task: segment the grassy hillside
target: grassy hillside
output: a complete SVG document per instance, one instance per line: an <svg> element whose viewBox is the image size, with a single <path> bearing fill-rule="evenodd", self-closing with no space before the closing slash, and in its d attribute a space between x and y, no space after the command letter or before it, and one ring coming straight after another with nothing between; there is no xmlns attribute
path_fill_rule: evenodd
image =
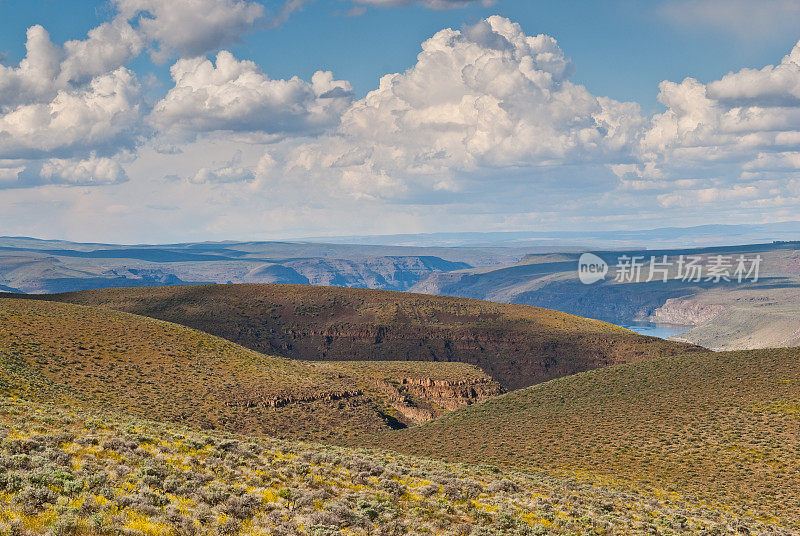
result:
<svg viewBox="0 0 800 536"><path fill-rule="evenodd" d="M797 468L800 464L800 349L783 349L686 355L592 371L510 393L448 415L415 429L381 435L372 444L411 454L431 456L453 461L490 463L515 468L547 468L602 482L625 482L643 489L661 489L682 494L689 504L725 504L734 511L778 519L800 529L800 505L797 500Z"/></svg>
<svg viewBox="0 0 800 536"><path fill-rule="evenodd" d="M493 468L458 465L364 451L230 435L222 432L200 433L161 423L65 410L0 396L0 534L16 535L235 536L335 536L386 536L443 534L449 536L624 535L677 534L782 534L779 530L748 515L739 515L713 507L695 507L668 496L658 497L635 490L593 485L538 473L502 472Z"/></svg>
<svg viewBox="0 0 800 536"><path fill-rule="evenodd" d="M70 403L211 429L217 428L276 436L326 438L353 435L412 424L500 392L500 388L476 368L458 363L311 363L266 356L205 333L153 319L105 309L43 301L0 299L0 393L34 400Z"/></svg>
<svg viewBox="0 0 800 536"><path fill-rule="evenodd" d="M610 324L538 308L465 299L371 290L291 285L222 285L206 286L108 289L50 296L46 298L120 310L178 323L219 336L260 352L298 359L333 361L348 360L378 361L387 360L464 362L475 365L508 388L520 388L551 379L608 365L639 361L698 349L691 346L642 336Z"/></svg>

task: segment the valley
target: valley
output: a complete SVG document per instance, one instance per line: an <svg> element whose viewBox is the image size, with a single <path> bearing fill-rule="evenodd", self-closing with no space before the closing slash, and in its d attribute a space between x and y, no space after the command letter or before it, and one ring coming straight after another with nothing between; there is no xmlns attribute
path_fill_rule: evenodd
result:
<svg viewBox="0 0 800 536"><path fill-rule="evenodd" d="M711 353L697 346L640 335L608 323L529 306L398 292L299 285L210 285L96 290L56 295L4 295L0 300L0 462L7 475L0 477L0 530L68 530L71 534L93 536L99 530L146 536L177 533L256 533L259 526L278 527L282 534L405 534L418 530L464 534L622 534L741 533L787 536L799 530L793 474L798 461L800 357L796 349Z"/></svg>
<svg viewBox="0 0 800 536"><path fill-rule="evenodd" d="M184 424L206 429L220 429L253 434L310 439L340 437L419 423L466 404L474 403L502 392L501 387L475 367L460 363L390 362L337 362L325 363L290 360L261 354L214 336L166 322L105 309L41 301L0 299L0 391L33 401L84 405L89 408Z"/></svg>
<svg viewBox="0 0 800 536"><path fill-rule="evenodd" d="M0 292L46 294L104 288L243 283L292 284L394 290L537 306L621 325L645 322L678 324L690 327L678 338L705 347L717 349L745 349L800 344L796 294L800 288L800 245L796 242L669 249L593 250L611 266L606 280L590 285L581 284L576 273L579 253L569 251L569 242L550 242L549 254L542 244L515 240L512 236L500 241L448 238L439 240L407 239L410 245L289 242L231 242L136 246L73 243L16 238L0 238ZM707 265L714 257L760 256L762 261L759 281L736 282L675 279L674 270L669 281L617 282L615 265L621 256L649 258L698 256ZM609 243L606 236L597 243ZM698 227L697 233L711 232Z"/></svg>

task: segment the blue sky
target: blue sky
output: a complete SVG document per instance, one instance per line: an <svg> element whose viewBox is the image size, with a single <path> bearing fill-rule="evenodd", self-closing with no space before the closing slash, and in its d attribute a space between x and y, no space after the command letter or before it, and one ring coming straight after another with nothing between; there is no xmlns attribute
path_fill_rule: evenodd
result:
<svg viewBox="0 0 800 536"><path fill-rule="evenodd" d="M758 67L775 62L797 42L798 34L783 26L769 32L755 32L750 36L701 24L689 25L665 15L657 2L628 0L552 2L525 0L501 0L487 7L477 2L459 9L433 10L420 6L369 9L361 16L347 16L350 6L342 0L318 0L299 9L281 26L243 35L240 44L227 47L239 57L256 61L270 77L281 78L297 75L308 79L315 71L329 69L339 77L350 81L360 95L374 88L382 74L404 70L413 64L421 42L444 27L458 28L497 13L521 24L529 34L543 33L554 36L577 67L574 79L598 94L621 100L636 100L646 109L657 110L657 84L663 80L681 80L689 75L702 80L715 80L728 72L746 67ZM7 54L7 64L23 59L25 30L36 23L46 27L56 43L83 37L87 31L113 16L113 9L108 3L89 0L3 0L0 4L0 50ZM157 66L145 58L135 64L140 73L155 73L164 83L164 92L168 83L168 65ZM280 7L278 2L263 3L274 11Z"/></svg>
<svg viewBox="0 0 800 536"><path fill-rule="evenodd" d="M0 234L111 241L142 241L414 232L652 227L718 222L747 223L793 219L800 205L800 52L800 4L793 0L693 0L573 2L434 0L290 0L286 3L249 0L119 0L112 1L0 0L0 204ZM380 78L397 72L377 90Z"/></svg>

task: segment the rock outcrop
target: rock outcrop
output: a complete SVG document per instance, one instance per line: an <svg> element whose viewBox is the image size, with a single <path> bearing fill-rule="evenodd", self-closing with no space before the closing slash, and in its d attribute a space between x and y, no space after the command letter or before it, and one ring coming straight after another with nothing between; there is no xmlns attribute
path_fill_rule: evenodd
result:
<svg viewBox="0 0 800 536"><path fill-rule="evenodd" d="M724 305L718 304L704 303L691 298L673 298L667 300L663 305L654 311L651 317L651 321L661 323L665 323L688 326L693 325L699 325L710 321L721 313L726 309Z"/></svg>
<svg viewBox="0 0 800 536"><path fill-rule="evenodd" d="M258 407L279 408L294 404L306 402L325 401L334 401L357 397L363 395L363 391L359 390L345 390L341 391L336 391L309 393L253 394L244 393L234 394L232 398L226 402L226 406L235 406L253 408Z"/></svg>
<svg viewBox="0 0 800 536"><path fill-rule="evenodd" d="M466 380L451 381L426 378L403 378L398 380L382 380L377 382L377 389L390 403L392 408L399 413L401 421L410 424L417 424L428 421L444 413L464 407L503 393L504 389L500 385L489 378L478 378Z"/></svg>

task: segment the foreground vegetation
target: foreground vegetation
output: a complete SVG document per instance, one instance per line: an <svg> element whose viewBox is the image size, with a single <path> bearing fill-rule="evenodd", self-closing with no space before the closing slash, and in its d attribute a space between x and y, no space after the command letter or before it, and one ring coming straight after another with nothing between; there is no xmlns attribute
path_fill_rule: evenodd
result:
<svg viewBox="0 0 800 536"><path fill-rule="evenodd" d="M527 469L542 468L604 482L619 482L632 487L679 492L692 504L723 504L732 511L778 521L800 530L800 505L797 501L797 468L800 464L800 348L686 355L608 368L564 378L494 398L482 404L461 410L412 429L380 435L369 443L400 452L468 463L492 463L508 468Z"/></svg>
<svg viewBox="0 0 800 536"><path fill-rule="evenodd" d="M490 467L474 467L321 445L293 443L219 433L201 433L159 423L82 413L0 396L0 534L22 536L29 534L154 536L239 535L418 535L433 534L482 536L559 534L568 535L655 534L790 534L774 526L710 507L692 507L674 494L651 495L628 489L613 489L535 473L505 473Z"/></svg>
<svg viewBox="0 0 800 536"><path fill-rule="evenodd" d="M598 536L638 534L795 534L800 530L796 469L800 464L800 350L639 356L644 361L572 375L496 397L498 386L477 368L463 363L417 362L307 362L268 356L187 327L110 309L47 301L4 298L0 300L0 536L72 536L405 535L483 536L552 534ZM437 417L428 423L403 429L405 419ZM329 445L298 443L297 439L327 441ZM312 307L301 314L325 315ZM452 308L471 305L453 300Z"/></svg>

